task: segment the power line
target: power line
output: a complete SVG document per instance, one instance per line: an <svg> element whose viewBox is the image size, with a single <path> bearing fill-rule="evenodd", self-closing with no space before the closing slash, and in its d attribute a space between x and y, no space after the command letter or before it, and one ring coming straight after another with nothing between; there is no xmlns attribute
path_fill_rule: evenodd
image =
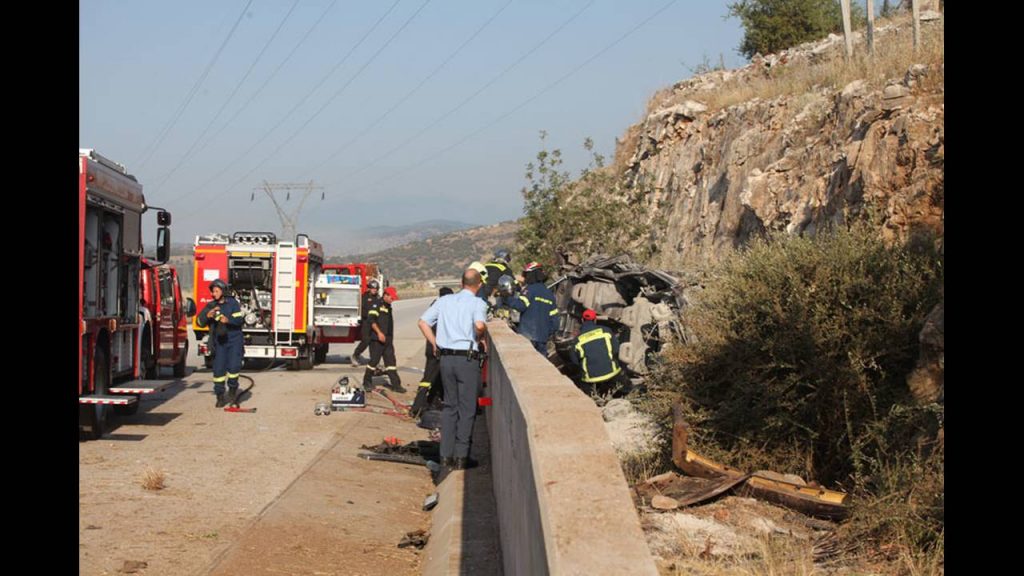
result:
<svg viewBox="0 0 1024 576"><path fill-rule="evenodd" d="M532 47L473 93L443 114L409 138L367 163L362 164L359 168L345 177L346 180L351 178L374 166L382 160L390 156L416 140L424 134L454 114L515 68L544 45L557 34L575 20L593 4L595 0L591 0L563 22L543 39Z"/></svg>
<svg viewBox="0 0 1024 576"><path fill-rule="evenodd" d="M290 17L299 3L299 0L295 0L291 7L250 65L245 73L237 83L234 88L214 116L176 164L162 179L155 187L155 191L158 191L167 181L184 163L189 158L196 146L206 135L234 97L243 84Z"/></svg>
<svg viewBox="0 0 1024 576"><path fill-rule="evenodd" d="M512 0L507 1L448 56L413 88L363 130L348 141L319 164L309 171L314 172L321 168L375 127L417 92L430 80L435 76L501 14L511 4Z"/></svg>
<svg viewBox="0 0 1024 576"><path fill-rule="evenodd" d="M227 193L245 180L254 172L272 159L303 130L367 68L417 16L432 0L425 0L418 9L410 16L406 20L342 87L337 91L304 123L274 150L270 154L223 191L222 195Z"/></svg>
<svg viewBox="0 0 1024 576"><path fill-rule="evenodd" d="M454 143L402 170L395 172L368 185L353 189L350 193L355 193L372 188L407 173L455 148L515 113L577 73L589 64L613 48L677 2L679 0L672 0L665 5L610 43L569 72L548 85L507 112L485 125L471 132Z"/></svg>
<svg viewBox="0 0 1024 576"><path fill-rule="evenodd" d="M201 152L225 130L252 103L284 66L307 40L337 2L337 0L332 1L289 53L278 65L243 105L238 108L234 113L212 136L203 143L199 150Z"/></svg>
<svg viewBox="0 0 1024 576"><path fill-rule="evenodd" d="M160 132L154 142L144 150L142 155L133 165L141 168L153 155L162 143L181 116L204 81L233 35L254 0L248 0L231 29L202 74L193 86L185 100L179 107L171 119Z"/></svg>
<svg viewBox="0 0 1024 576"><path fill-rule="evenodd" d="M257 146L263 142L279 127L320 88L373 32L394 9L401 0L396 0L388 9L346 54L332 68L291 110L276 124L251 146L226 165L217 173L197 187L175 199L169 200L168 204L180 201L197 191L203 189L224 174L241 160L249 155Z"/></svg>

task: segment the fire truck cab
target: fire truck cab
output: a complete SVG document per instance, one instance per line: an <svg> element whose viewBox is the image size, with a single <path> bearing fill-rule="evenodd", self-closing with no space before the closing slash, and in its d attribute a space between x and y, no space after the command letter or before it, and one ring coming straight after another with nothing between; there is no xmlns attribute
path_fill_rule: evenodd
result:
<svg viewBox="0 0 1024 576"><path fill-rule="evenodd" d="M189 318L195 315L195 302L190 298L182 298L177 269L169 264L161 265L143 258L140 282L143 321L141 357L143 376L148 379L156 379L162 366L172 367L174 377L181 378L185 376L188 350L188 332Z"/></svg>
<svg viewBox="0 0 1024 576"><path fill-rule="evenodd" d="M194 292L200 312L211 299L209 284L218 278L228 283L230 294L237 299L244 314L245 359L286 360L290 369L312 369L316 349L320 344L313 322L314 285L323 263L323 246L301 233L293 240L281 240L270 232L237 232L232 234L215 234L196 236L194 248ZM202 327L193 319L199 353L210 368L215 348L206 339L209 329Z"/></svg>

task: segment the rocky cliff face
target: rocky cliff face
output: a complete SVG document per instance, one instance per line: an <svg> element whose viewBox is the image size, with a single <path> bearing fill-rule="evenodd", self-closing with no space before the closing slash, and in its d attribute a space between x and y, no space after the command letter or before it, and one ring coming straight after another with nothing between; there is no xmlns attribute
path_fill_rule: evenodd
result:
<svg viewBox="0 0 1024 576"><path fill-rule="evenodd" d="M910 22L890 23L876 31L876 56L869 60L864 53L852 62L843 61L841 37L834 37L754 61L742 70L717 71L681 82L655 95L646 119L630 128L617 148L615 166L630 183L648 186L653 224L660 215L656 241L660 248L657 265L677 269L695 261L708 261L766 231L775 230L796 234L812 234L826 225L870 216L888 239L905 239L922 229L943 233L944 181L944 108L941 16L924 22L930 48L916 53L910 46Z"/></svg>

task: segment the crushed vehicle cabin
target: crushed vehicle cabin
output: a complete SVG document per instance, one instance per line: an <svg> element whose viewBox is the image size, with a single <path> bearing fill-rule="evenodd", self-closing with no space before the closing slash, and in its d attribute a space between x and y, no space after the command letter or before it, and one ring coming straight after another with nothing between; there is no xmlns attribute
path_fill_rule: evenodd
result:
<svg viewBox="0 0 1024 576"><path fill-rule="evenodd" d="M614 257L593 257L580 264L567 264L560 266L558 276L549 285L556 297L556 305L562 316L559 328L553 338L558 357L553 359L562 371L572 371L568 358L573 339L580 330L582 310L589 308L597 313L597 321L613 331L621 344L618 359L631 375L643 377L648 374L654 363L655 356L673 341L680 341L684 338L679 316L685 304L682 294L683 286L676 277L664 271L651 269L636 263L627 254Z"/></svg>

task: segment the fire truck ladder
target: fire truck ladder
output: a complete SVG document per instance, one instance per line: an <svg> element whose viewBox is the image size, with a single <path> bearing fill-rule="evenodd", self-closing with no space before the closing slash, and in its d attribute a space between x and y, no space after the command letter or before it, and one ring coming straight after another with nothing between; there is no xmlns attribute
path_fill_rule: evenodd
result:
<svg viewBox="0 0 1024 576"><path fill-rule="evenodd" d="M277 272L275 281L274 302L274 321L273 325L276 332L290 332L294 331L295 317L296 249L294 242L281 242L276 253L275 269Z"/></svg>

